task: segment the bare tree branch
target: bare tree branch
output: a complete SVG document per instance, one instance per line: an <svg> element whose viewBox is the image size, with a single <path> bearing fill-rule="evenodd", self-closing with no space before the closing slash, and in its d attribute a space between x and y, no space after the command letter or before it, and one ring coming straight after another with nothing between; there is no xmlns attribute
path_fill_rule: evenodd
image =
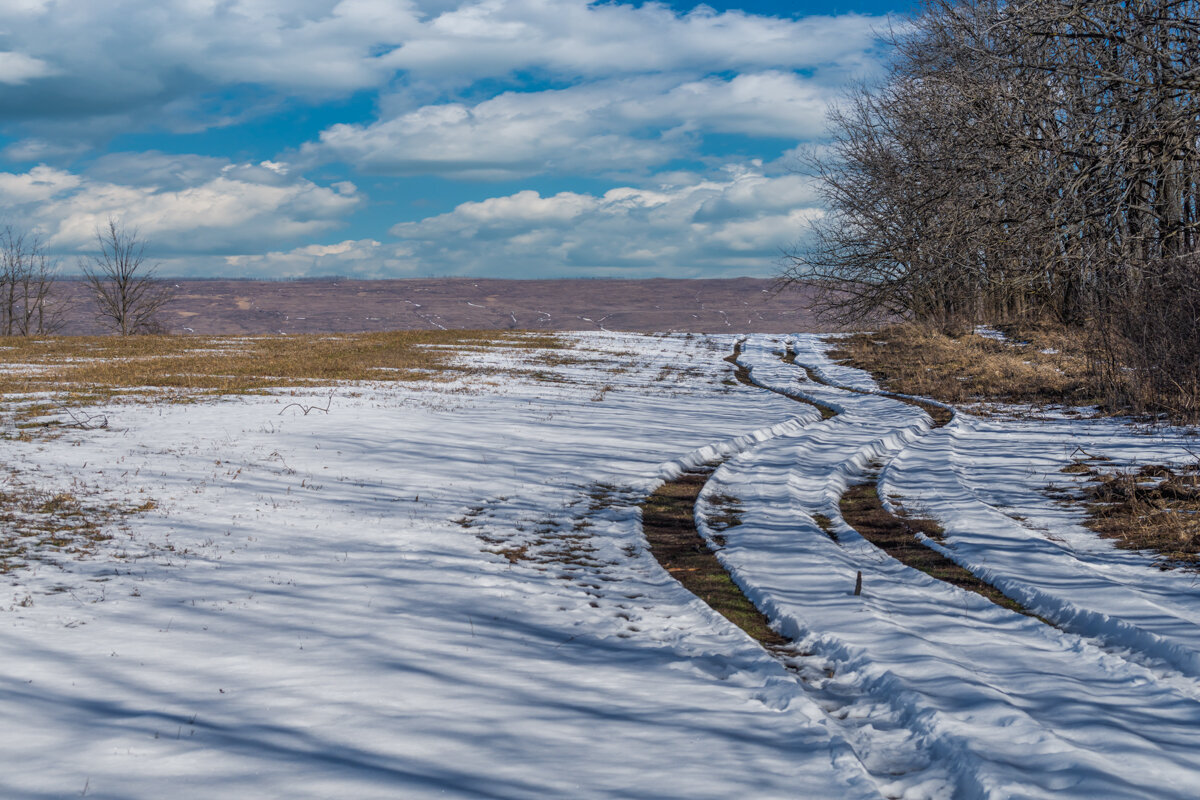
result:
<svg viewBox="0 0 1200 800"><path fill-rule="evenodd" d="M170 287L155 278L155 267L145 264L145 242L140 239L136 230L128 230L117 220L110 217L106 229L96 231L99 253L89 261L81 260L80 269L96 303L98 319L121 335L126 335L158 332L162 330L158 317L160 310L173 298Z"/></svg>
<svg viewBox="0 0 1200 800"><path fill-rule="evenodd" d="M1096 343L1097 370L1113 393L1134 397L1144 386L1182 399L1173 408L1200 408L1200 326L1195 289L1200 283L1200 7L1196 0L926 0L920 18L892 37L893 58L888 75L877 85L857 88L831 115L832 146L806 164L820 186L828 213L814 223L806 247L791 254L783 279L817 286L819 309L842 323L888 314L958 330L973 322L1049 318L1080 329Z"/></svg>
<svg viewBox="0 0 1200 800"><path fill-rule="evenodd" d="M57 263L48 256L39 237L15 230L10 225L0 230L0 333L7 336L16 335L26 336L52 333L62 325L62 305L55 299L54 289L58 268Z"/></svg>

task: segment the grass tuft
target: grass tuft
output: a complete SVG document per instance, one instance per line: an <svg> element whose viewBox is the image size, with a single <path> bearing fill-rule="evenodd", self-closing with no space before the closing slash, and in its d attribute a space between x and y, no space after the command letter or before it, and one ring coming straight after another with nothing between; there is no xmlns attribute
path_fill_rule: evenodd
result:
<svg viewBox="0 0 1200 800"><path fill-rule="evenodd" d="M135 507L126 507L116 503L92 501L70 492L48 492L23 483L16 472L10 472L5 487L0 493L0 573L14 572L34 561L56 560L63 556L83 558L94 553L99 544L112 540L111 526L122 517L149 511L155 507L152 500Z"/></svg>
<svg viewBox="0 0 1200 800"><path fill-rule="evenodd" d="M1066 502L1082 501L1087 511L1085 526L1124 549L1155 552L1158 556L1160 568L1166 569L1177 567L1200 569L1200 461L1182 466L1144 465L1136 469L1105 469L1078 460L1063 469L1063 473L1079 475L1085 479L1081 496L1068 494L1063 497Z"/></svg>

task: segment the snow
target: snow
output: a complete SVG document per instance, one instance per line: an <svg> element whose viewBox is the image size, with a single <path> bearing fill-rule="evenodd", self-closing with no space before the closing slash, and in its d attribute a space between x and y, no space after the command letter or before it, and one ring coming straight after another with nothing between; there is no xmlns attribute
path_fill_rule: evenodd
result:
<svg viewBox="0 0 1200 800"><path fill-rule="evenodd" d="M73 431L51 443L0 442L4 457L47 486L79 482L107 488L113 497L155 498L161 510L131 521L133 538L120 537L128 554L10 573L12 604L0 619L1 796L8 798L208 796L313 797L723 797L748 791L759 797L791 797L799 784L821 797L871 797L870 785L820 710L779 663L671 580L644 550L635 499L685 463L747 446L818 415L778 396L722 385L732 341L594 335L585 338L594 364L562 369L574 384L539 384L504 376L491 385L339 388L328 414L278 415L285 404L325 405L327 391L186 405L124 405L107 409L109 430ZM620 501L591 515L603 565L562 579L570 565L544 570L484 552L480 534L518 520L554 527L587 510L589 488L601 481L618 486ZM709 377L656 385L660 368L695 362L713 370ZM481 530L454 522L482 504ZM614 386L595 403L596 385ZM477 363L504 356L465 355Z"/></svg>
<svg viewBox="0 0 1200 800"><path fill-rule="evenodd" d="M1188 439L1170 431L1147 437L1113 421L979 419L962 413L938 430L920 408L883 396L867 374L831 363L817 337L744 337L741 359L763 390L731 383L734 336L654 336L576 333L572 362L552 368L562 382L536 382L543 352L489 348L461 354L479 372L452 383L344 385L188 404L121 404L86 409L111 425L31 442L0 438L0 455L27 482L134 506L153 498L156 510L126 518L100 553L78 561L48 556L0 577L0 798L92 797L819 798L1193 797L1200 782L1200 594L1193 574L1159 571L1148 556L1118 550L1079 526L1079 511L1057 505L1041 489L1073 480L1059 471L1079 445L1122 462L1187 459ZM702 533L709 496L726 493L742 501L742 524L724 529L719 558L795 647L773 656L677 584L648 554L636 504L665 478L723 457L696 508ZM864 541L841 519L837 498L871 466L882 467L881 491L944 522L944 551L1061 627L1006 610L902 565ZM832 386L811 381L780 357L789 342L799 363ZM830 419L782 395L814 400L841 412ZM302 415L288 404L326 406L330 412ZM813 520L830 518L836 543Z"/></svg>
<svg viewBox="0 0 1200 800"><path fill-rule="evenodd" d="M861 395L805 382L781 369L776 344L751 340L745 350L755 381L842 407L840 416L775 438L723 465L706 489L736 496L748 507L742 526L726 532L721 558L754 600L808 651L834 668L832 693L850 709L848 735L868 767L885 774L898 762L916 763L913 752L927 752L929 768L897 777L884 791L897 795L937 796L956 797L1193 797L1200 772L1200 708L1194 679L1154 664L1156 652L1123 652L1110 647L1124 624L1148 623L1144 599L1108 590L1107 617L1082 635L1067 633L906 568L873 548L842 521L836 502L847 479L861 474L867 461L887 462L881 496L898 493L906 508L919 507L947 525L947 554L991 579L999 562L1031 584L1038 577L1064 597L1093 591L1064 563L1031 566L1030 558L1055 544L1033 534L1017 541L994 538L986 503L973 506L948 486L966 473L980 484L1003 487L1016 478L1038 437L1014 432L975 443L974 472L960 469L936 447L962 431L962 414L948 427L928 432L916 407L875 395ZM1184 635L1187 616L1200 598L1193 576L1175 575L1172 590L1154 595L1163 604L1157 632ZM830 380L849 383L846 368L833 367L810 342L799 342L797 360ZM1099 431L1065 421L1076 445L1096 446ZM838 543L823 534L812 520L818 512L832 518ZM1163 578L1147 562L1124 577ZM1050 507L1050 498L1025 492L1026 506ZM851 595L856 572L863 572L864 597ZM1003 461L1007 471L980 460L983 455ZM1111 544L1093 542L1092 551L1112 552Z"/></svg>
<svg viewBox="0 0 1200 800"><path fill-rule="evenodd" d="M1131 656L1160 670L1182 671L1190 680L1179 682L1194 696L1200 696L1194 681L1200 677L1200 597L1193 572L1157 570L1150 555L1122 550L1082 528L1062 506L1055 506L1045 493L1046 486L1071 484L1060 470L1071 464L1077 448L1127 464L1140 460L1156 463L1183 463L1191 460L1196 441L1173 432L1143 433L1110 420L985 420L960 413L948 427L934 432L899 455L886 469L883 494L900 494L946 524L948 545L943 552L1041 615L1073 631L1100 639L1106 646L1130 649Z"/></svg>

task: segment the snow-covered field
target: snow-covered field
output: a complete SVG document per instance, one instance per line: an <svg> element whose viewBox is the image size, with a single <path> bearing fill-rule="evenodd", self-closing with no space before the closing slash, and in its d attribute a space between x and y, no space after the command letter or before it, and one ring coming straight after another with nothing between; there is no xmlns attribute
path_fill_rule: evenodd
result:
<svg viewBox="0 0 1200 800"><path fill-rule="evenodd" d="M801 363L832 383L872 389L869 376L829 362L815 337L749 337L740 356L762 390L731 382L733 338L579 333L556 382L485 371L457 383L338 386L328 412L301 413L292 403L324 406L329 389L183 404L115 404L106 429L68 429L58 439L0 440L0 456L26 485L156 508L124 519L113 540L82 560L46 556L0 578L0 797L560 798L822 798L1197 797L1200 785L1200 588L1194 573L1159 571L1149 556L1119 550L1080 527L1081 511L1055 504L1043 487L1072 480L1059 472L1078 447L1121 460L1185 461L1194 441L1177 433L1140 434L1111 421L1013 421L959 416L939 430L913 405L811 382L779 356L790 340ZM742 525L724 530L721 560L780 630L798 641L790 658L770 654L682 588L647 553L637 503L663 479L723 457L698 506L702 531L707 496L720 492L742 500ZM837 497L871 462L884 463L881 491L944 522L944 551L1053 623L1014 613L911 570L862 540L840 518ZM522 366L538 353L490 348L461 355L481 368ZM829 419L780 393L811 397L842 412ZM833 521L836 543L813 520L822 513ZM851 593L860 570L864 594Z"/></svg>

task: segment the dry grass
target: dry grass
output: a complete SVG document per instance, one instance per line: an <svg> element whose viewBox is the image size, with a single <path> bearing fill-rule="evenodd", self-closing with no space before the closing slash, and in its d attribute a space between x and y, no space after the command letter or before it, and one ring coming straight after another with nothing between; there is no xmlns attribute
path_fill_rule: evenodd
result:
<svg viewBox="0 0 1200 800"><path fill-rule="evenodd" d="M347 381L401 381L445 377L472 371L472 367L453 364L453 357L463 349L497 346L516 348L562 348L564 343L550 335L533 336L491 331L400 331L383 333L328 335L237 337L170 336L6 338L0 341L0 395L15 397L47 392L77 404L123 395L148 394L157 398L181 399L207 394L239 394L260 392L273 388Z"/></svg>
<svg viewBox="0 0 1200 800"><path fill-rule="evenodd" d="M18 430L0 434L29 440L33 435L52 436L63 426L104 427L105 417L80 410L79 406L112 399L186 401L207 395L256 393L276 388L358 381L388 382L421 379L443 379L485 371L480 367L455 363L457 356L485 347L557 350L565 345L553 336L491 331L406 331L402 332L335 335L234 337L188 337L174 336L6 338L0 341L0 395L13 413ZM26 485L14 470L0 489L0 572L10 572L36 559L84 557L111 536L112 525L125 515L147 511L151 506L131 508L87 499L96 493L77 488L72 493L49 492ZM56 414L57 420L36 419Z"/></svg>
<svg viewBox="0 0 1200 800"><path fill-rule="evenodd" d="M1146 465L1134 470L1109 470L1088 461L1077 460L1062 471L1084 477L1082 500L1087 510L1086 525L1103 537L1111 539L1122 549L1149 551L1159 554L1159 565L1165 569L1175 567L1200 568L1200 462L1173 468L1161 465ZM1063 501L1074 502L1079 499L1068 495Z"/></svg>
<svg viewBox="0 0 1200 800"><path fill-rule="evenodd" d="M83 558L92 554L100 544L112 539L111 529L113 524L123 517L152 510L156 505L151 500L136 506L126 506L92 500L79 496L79 491L47 491L35 488L23 482L16 472L10 472L0 493L0 573L8 573L25 566L31 561L58 560L62 558Z"/></svg>
<svg viewBox="0 0 1200 800"><path fill-rule="evenodd" d="M952 337L914 325L896 325L872 334L859 334L840 340L831 355L843 362L869 371L885 386L894 391L931 397L947 403L986 403L1100 405L1102 393L1095 391L1085 341L1060 329L1048 327L1007 328L1007 343L973 334ZM1096 458L1081 458L1062 470L1086 479L1082 494L1052 487L1046 491L1065 503L1083 503L1087 510L1086 526L1124 548L1156 552L1164 569L1175 566L1200 567L1200 467L1172 468L1152 465L1135 470L1106 470Z"/></svg>
<svg viewBox="0 0 1200 800"><path fill-rule="evenodd" d="M838 537L831 518L824 514L820 513L816 513L811 516L817 525L833 542L839 542Z"/></svg>
<svg viewBox="0 0 1200 800"><path fill-rule="evenodd" d="M1010 341L1004 342L970 333L955 338L911 323L889 327L875 333L859 334L837 339L830 355L839 362L868 371L890 391L932 398L945 403L981 403L1095 405L1099 399L1089 384L1089 362L1083 345L1062 332L1046 328L1009 331Z"/></svg>

